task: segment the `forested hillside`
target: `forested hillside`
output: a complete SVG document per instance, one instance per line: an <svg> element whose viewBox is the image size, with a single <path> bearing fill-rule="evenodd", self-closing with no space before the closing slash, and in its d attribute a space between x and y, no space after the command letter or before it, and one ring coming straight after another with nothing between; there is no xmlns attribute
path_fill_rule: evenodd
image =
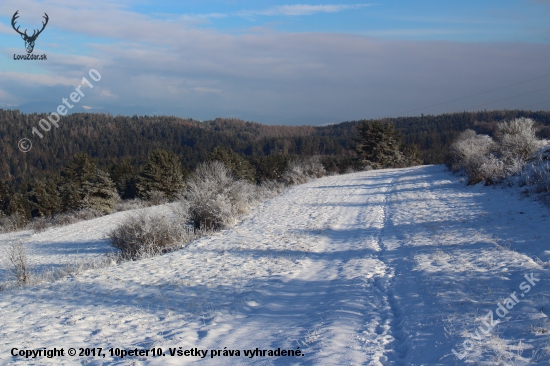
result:
<svg viewBox="0 0 550 366"><path fill-rule="evenodd" d="M191 170L200 162L206 160L216 146L223 146L251 158L260 158L274 154L307 156L314 155L353 156L357 134L356 126L362 121L347 122L326 126L270 126L234 119L219 119L202 122L170 116L137 116L129 117L100 114L73 114L60 119L59 128L52 127L51 131L42 131L38 124L41 119L46 118L46 114L25 114L15 110L0 110L0 181L16 182L43 175L58 174L68 160L78 152L84 152L97 159L100 165L106 169L123 158L129 158L133 165L143 165L151 152L159 148L170 150L179 156L185 169ZM402 117L384 120L394 123L405 143L417 145L423 153L425 164L443 164L447 148L454 138L462 131L469 128L481 133L491 133L497 121L521 117L533 118L538 124L540 138L550 136L550 113L525 111L485 111L414 117ZM29 153L20 153L17 144L24 136L32 140L33 148ZM42 139L32 133L33 126L44 135Z"/></svg>

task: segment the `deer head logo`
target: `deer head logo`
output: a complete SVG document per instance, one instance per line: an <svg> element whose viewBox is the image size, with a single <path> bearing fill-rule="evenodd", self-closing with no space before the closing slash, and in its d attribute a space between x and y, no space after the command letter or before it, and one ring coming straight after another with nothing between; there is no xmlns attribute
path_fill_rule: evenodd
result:
<svg viewBox="0 0 550 366"><path fill-rule="evenodd" d="M12 26L16 32L20 34L22 38L25 42L25 46L28 54L32 53L34 48L35 42L39 34L43 31L47 24L49 19L48 15L45 12L45 22L43 22L42 29L38 30L34 30L33 34L30 36L27 35L27 29L22 33L19 29L18 25L16 29L16 20L19 16L18 15L18 11L16 11L12 18Z"/></svg>

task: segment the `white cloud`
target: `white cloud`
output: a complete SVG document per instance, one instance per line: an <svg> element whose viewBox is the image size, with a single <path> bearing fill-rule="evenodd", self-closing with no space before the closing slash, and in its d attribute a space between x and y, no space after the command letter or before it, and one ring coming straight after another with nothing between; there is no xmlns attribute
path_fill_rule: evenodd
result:
<svg viewBox="0 0 550 366"><path fill-rule="evenodd" d="M289 5L278 6L262 11L244 11L236 13L238 15L242 15L246 16L253 15L278 16L291 16L312 15L318 13L335 13L347 10L359 9L371 6L374 4L352 4L330 5L319 5L297 4Z"/></svg>

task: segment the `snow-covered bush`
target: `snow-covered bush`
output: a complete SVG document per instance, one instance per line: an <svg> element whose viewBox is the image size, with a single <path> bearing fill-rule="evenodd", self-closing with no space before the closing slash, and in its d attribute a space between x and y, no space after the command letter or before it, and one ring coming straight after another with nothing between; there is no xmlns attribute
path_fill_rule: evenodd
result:
<svg viewBox="0 0 550 366"><path fill-rule="evenodd" d="M96 209L92 208L85 208L80 210L56 214L51 217L41 217L33 218L26 228L38 232L44 231L51 227L58 226L64 226L72 224L79 222L93 219L104 216L105 213Z"/></svg>
<svg viewBox="0 0 550 366"><path fill-rule="evenodd" d="M532 119L524 118L518 118L511 121L502 122L497 125L494 135L498 147L498 151L504 159L518 160L516 159L526 160L530 157L542 146L540 140L538 140L535 134L534 122Z"/></svg>
<svg viewBox="0 0 550 366"><path fill-rule="evenodd" d="M105 213L97 209L93 208L84 208L82 209L74 212L75 218L79 221L91 220L92 219L104 216L106 214Z"/></svg>
<svg viewBox="0 0 550 366"><path fill-rule="evenodd" d="M473 130L467 130L462 133L452 145L450 150L451 156L451 168L453 171L464 170L469 178L469 184L475 184L485 179L487 172L498 170L498 164L494 159L489 157L495 146L493 139L489 136L485 135L477 135Z"/></svg>
<svg viewBox="0 0 550 366"><path fill-rule="evenodd" d="M73 211L68 213L63 213L54 215L51 220L54 226L62 226L69 225L75 223L79 221L76 217Z"/></svg>
<svg viewBox="0 0 550 366"><path fill-rule="evenodd" d="M325 176L326 172L323 166L319 157L310 157L312 158L290 162L288 168L283 174L282 179L285 184L290 185L301 184L305 183L314 178L319 178Z"/></svg>
<svg viewBox="0 0 550 366"><path fill-rule="evenodd" d="M527 192L531 191L535 193L550 193L550 146L544 146L537 151L529 160L521 172L511 179L516 184L521 187L526 187ZM547 198L548 195L544 195L546 200Z"/></svg>
<svg viewBox="0 0 550 366"><path fill-rule="evenodd" d="M0 233L12 232L23 229L27 223L27 220L23 217L17 212L16 212L8 216L0 217Z"/></svg>
<svg viewBox="0 0 550 366"><path fill-rule="evenodd" d="M546 190L548 185L548 157L550 157L550 148L545 145L549 142L536 138L533 119L519 118L514 120L500 123L496 126L495 134L495 140L486 135L477 135L473 130L466 130L459 136L451 146L449 159L447 163L452 171L463 171L467 174L469 179L468 184L474 184L484 180L488 184L493 184L507 180L511 184L537 186L536 190L542 192Z"/></svg>
<svg viewBox="0 0 550 366"><path fill-rule="evenodd" d="M24 285L30 283L32 274L29 265L28 260L24 246L23 242L19 240L4 246L1 253L3 258L7 263L11 270L14 279L16 284L20 285Z"/></svg>
<svg viewBox="0 0 550 366"><path fill-rule="evenodd" d="M276 181L277 180L264 180L259 186L259 191L261 195L262 199L266 199L282 193L285 189L286 188L284 183Z"/></svg>
<svg viewBox="0 0 550 366"><path fill-rule="evenodd" d="M51 218L45 217L36 217L31 220L31 221L27 226L27 228L32 230L35 232L42 232L53 226L53 224Z"/></svg>
<svg viewBox="0 0 550 366"><path fill-rule="evenodd" d="M86 220L90 220L99 217L104 216L104 213L96 209L90 208L85 208L80 210L53 215L52 220L51 218L53 226L63 226L72 224L81 221Z"/></svg>
<svg viewBox="0 0 550 366"><path fill-rule="evenodd" d="M150 257L167 251L175 247L180 247L191 240L195 237L193 231L186 225L188 217L183 206L173 213L175 214L165 216L152 213L140 213L131 216L116 228L110 232L109 236L112 246L120 250L122 258L129 260L134 260L146 257Z"/></svg>
<svg viewBox="0 0 550 366"><path fill-rule="evenodd" d="M119 212L126 211L143 208L147 207L148 205L146 202L138 198L134 198L136 199L124 200L123 200L119 202L115 205L114 212Z"/></svg>
<svg viewBox="0 0 550 366"><path fill-rule="evenodd" d="M155 206L167 203L168 201L167 197L166 196L163 192L159 191L151 191L148 197L149 197L147 201L150 206Z"/></svg>
<svg viewBox="0 0 550 366"><path fill-rule="evenodd" d="M247 182L236 180L231 174L224 164L218 161L214 161L200 164L187 180L187 187L183 197L189 204L189 210L191 218L197 228L218 229L229 227L235 223L238 215L245 213L258 198L258 187Z"/></svg>

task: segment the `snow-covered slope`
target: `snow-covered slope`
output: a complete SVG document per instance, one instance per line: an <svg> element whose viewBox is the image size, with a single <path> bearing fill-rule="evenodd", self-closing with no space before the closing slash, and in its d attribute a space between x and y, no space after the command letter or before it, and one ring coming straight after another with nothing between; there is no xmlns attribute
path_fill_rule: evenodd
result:
<svg viewBox="0 0 550 366"><path fill-rule="evenodd" d="M257 208L234 228L193 242L186 249L155 258L90 271L44 286L0 293L0 363L69 364L140 364L177 365L194 362L220 364L411 365L498 364L525 364L548 363L549 341L549 256L550 212L539 204L499 188L466 187L439 165L404 169L367 172L325 178L293 188ZM33 243L28 248L41 253L37 264L45 265L65 253L64 244L89 248L89 255L110 249L103 238L107 228L123 218L123 213L63 228L65 235L50 231L40 234L19 234ZM105 357L66 357L29 359L11 356L12 349L45 349L101 347ZM165 356L144 356L110 357L109 348L142 350L161 347ZM244 356L244 350L298 350L305 356ZM209 350L205 358L198 356L170 356L170 348ZM241 356L224 356L224 349L239 351ZM492 311L494 320L484 317ZM530 292L524 292L530 280Z"/></svg>

